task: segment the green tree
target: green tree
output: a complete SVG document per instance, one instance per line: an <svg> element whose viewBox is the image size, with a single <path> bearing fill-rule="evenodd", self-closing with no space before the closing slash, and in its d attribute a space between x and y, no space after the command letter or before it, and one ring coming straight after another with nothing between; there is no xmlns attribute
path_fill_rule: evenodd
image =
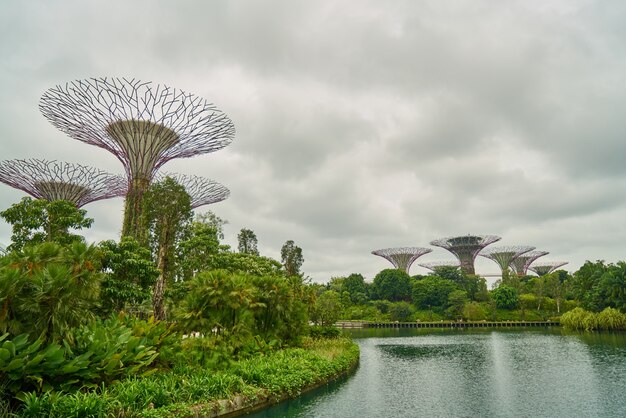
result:
<svg viewBox="0 0 626 418"><path fill-rule="evenodd" d="M365 281L364 277L360 274L353 273L344 279L342 285L342 291L348 292L351 302L355 304L363 304L367 302L369 293L368 285Z"/></svg>
<svg viewBox="0 0 626 418"><path fill-rule="evenodd" d="M243 253L255 255L259 255L258 251L257 246L258 241L256 235L253 231L249 229L243 228L238 235L238 249L240 253Z"/></svg>
<svg viewBox="0 0 626 418"><path fill-rule="evenodd" d="M223 269L232 272L244 273L250 275L256 276L273 275L284 275L281 264L277 261L268 257L242 253L225 252L221 252L212 256L207 260L209 269Z"/></svg>
<svg viewBox="0 0 626 418"><path fill-rule="evenodd" d="M294 244L293 240L287 240L281 249L281 260L285 270L287 276L294 276L300 274L300 269L304 261L302 253L302 249Z"/></svg>
<svg viewBox="0 0 626 418"><path fill-rule="evenodd" d="M464 307L467 301L468 301L467 292L460 290L454 290L448 294L448 299L447 303L448 307L447 311L453 318L457 318L462 317Z"/></svg>
<svg viewBox="0 0 626 418"><path fill-rule="evenodd" d="M565 282L567 275L563 276L558 272L553 272L543 277L545 285L546 294L555 300L557 311L559 314L561 311L561 302L565 299L566 293L566 286Z"/></svg>
<svg viewBox="0 0 626 418"><path fill-rule="evenodd" d="M204 212L206 213L196 215L195 221L209 226L213 227L219 240L224 240L224 235L223 231L225 224L226 226L229 222L221 218L211 211Z"/></svg>
<svg viewBox="0 0 626 418"><path fill-rule="evenodd" d="M91 227L94 219L86 218L86 211L78 208L73 204L65 200L48 201L41 199L34 200L29 197L25 197L19 202L0 213L1 217L12 226L12 243L6 250L11 251L18 251L27 245L39 244L45 242L56 242L63 245L84 240L80 236L70 233L70 229L78 230Z"/></svg>
<svg viewBox="0 0 626 418"><path fill-rule="evenodd" d="M94 309L98 304L100 278L97 248L78 242L63 247L55 243L46 243L28 246L22 252L14 252L3 258L0 267L0 332L8 332L14 335L29 332L33 338L41 337L44 341L57 341L70 336L71 329L94 319Z"/></svg>
<svg viewBox="0 0 626 418"><path fill-rule="evenodd" d="M407 302L402 301L400 302L394 302L389 305L389 312L391 321L405 322L409 321L411 316L414 312L414 309L411 304Z"/></svg>
<svg viewBox="0 0 626 418"><path fill-rule="evenodd" d="M144 214L148 228L151 246L155 255L156 261L160 274L154 285L152 300L155 318L163 320L165 316L164 292L167 280L171 281L176 270L176 259L177 245L185 236L187 228L192 219L191 200L184 187L171 178L167 176L164 180L152 184L144 196Z"/></svg>
<svg viewBox="0 0 626 418"><path fill-rule="evenodd" d="M491 297L494 301L497 308L506 309L515 309L518 304L518 296L517 291L515 288L505 285L501 285L495 289L491 291Z"/></svg>
<svg viewBox="0 0 626 418"><path fill-rule="evenodd" d="M320 296L318 296L312 309L310 315L311 319L316 325L327 326L333 325L339 318L342 308L340 301L340 297L338 293L332 290L328 290L323 292Z"/></svg>
<svg viewBox="0 0 626 418"><path fill-rule="evenodd" d="M221 335L228 339L234 348L240 348L252 335L254 320L254 309L261 305L256 299L256 288L245 275L231 273L224 270L216 270L209 272L200 272L192 279L186 283L187 289L186 295L182 302L182 308L179 321L183 329L189 332L195 331L210 335L214 333Z"/></svg>
<svg viewBox="0 0 626 418"><path fill-rule="evenodd" d="M99 247L102 257L102 267L105 274L101 286L100 296L101 302L101 311L103 316L126 309L136 309L138 305L150 299L152 287L160 273L152 259L150 250L142 246L133 238L128 236L121 239L120 243L111 240L100 242Z"/></svg>
<svg viewBox="0 0 626 418"><path fill-rule="evenodd" d="M223 266L212 266L213 256L217 255L220 251L219 232L216 228L215 223L210 222L206 222L204 217L197 217L186 230L184 238L180 242L178 246L179 278L183 280L189 280L200 271L215 268L226 268Z"/></svg>
<svg viewBox="0 0 626 418"><path fill-rule="evenodd" d="M447 280L437 276L426 276L426 277L413 283L412 296L413 303L420 309L426 309L437 308L437 310L441 311L447 307L449 294L456 290L459 290L456 284L450 280Z"/></svg>
<svg viewBox="0 0 626 418"><path fill-rule="evenodd" d="M375 299L382 299L390 301L409 301L411 298L411 278L405 271L397 269L385 269L380 272L374 277L371 289L373 295Z"/></svg>
<svg viewBox="0 0 626 418"><path fill-rule="evenodd" d="M593 263L588 261L577 271L573 275L571 282L571 287L574 297L579 300L584 308L596 312L600 311L607 307L611 307L626 311L626 263L622 261L615 264L606 264L600 260Z"/></svg>

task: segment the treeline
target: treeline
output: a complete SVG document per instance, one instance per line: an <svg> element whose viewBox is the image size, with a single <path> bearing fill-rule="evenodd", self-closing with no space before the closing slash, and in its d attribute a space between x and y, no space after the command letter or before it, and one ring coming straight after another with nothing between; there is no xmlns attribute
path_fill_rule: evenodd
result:
<svg viewBox="0 0 626 418"><path fill-rule="evenodd" d="M12 227L12 241L0 258L0 415L48 416L55 400L67 393L75 398L63 398L72 405L73 412L58 412L59 416L90 416L86 409L99 396L92 391L116 393L132 392L141 378L157 379L164 374L181 393L172 393L152 402L151 408L169 405L172 398L196 402L204 400L202 392L188 398L189 384L200 391L200 381L209 374L226 373L239 362L284 348L310 345L309 313L315 298L315 289L306 283L300 269L304 260L301 249L290 240L282 247L281 262L258 254L256 234L244 228L239 235L239 252L222 244L224 220L211 213L194 217L189 205L189 197L180 186L168 178L152 185L146 195L146 233L143 242L131 237L89 245L77 232L90 227L93 222L84 211L65 201L50 202L26 198L0 214ZM146 407L139 398L128 402L121 396L107 405L105 415L144 414ZM304 370L307 366L294 357L292 366ZM229 386L244 387L248 384L245 379ZM297 382L282 382L289 388ZM149 379L140 384L149 386Z"/></svg>
<svg viewBox="0 0 626 418"><path fill-rule="evenodd" d="M537 320L558 319L564 313L580 306L593 314L609 308L622 313L626 311L626 263L620 262L613 264L600 261L588 262L573 274L559 270L543 276L518 276L512 273L505 274L502 279L497 281L492 289L488 291L485 279L474 275L465 275L456 267L438 267L433 273L423 276L410 276L403 271L395 269L386 269L377 274L369 284L361 274L331 279L328 284L318 286L316 303L312 312L312 319L323 324L331 323L339 319L379 321L417 321L466 320L470 321L491 320ZM588 329L604 328L596 326Z"/></svg>

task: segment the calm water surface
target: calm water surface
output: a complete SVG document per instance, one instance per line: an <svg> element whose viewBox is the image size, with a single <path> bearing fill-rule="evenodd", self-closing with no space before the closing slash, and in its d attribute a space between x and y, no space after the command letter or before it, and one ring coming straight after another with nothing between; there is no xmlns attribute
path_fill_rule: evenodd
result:
<svg viewBox="0 0 626 418"><path fill-rule="evenodd" d="M507 331L499 330L472 330L362 329L349 332L361 348L360 368L351 377L303 396L250 416L255 417L552 417L626 417L626 334L571 334L559 329Z"/></svg>

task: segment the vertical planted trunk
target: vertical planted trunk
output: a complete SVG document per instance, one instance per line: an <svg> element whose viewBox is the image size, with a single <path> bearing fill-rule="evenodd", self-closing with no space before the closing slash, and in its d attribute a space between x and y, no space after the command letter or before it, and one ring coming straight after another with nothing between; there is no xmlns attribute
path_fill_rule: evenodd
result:
<svg viewBox="0 0 626 418"><path fill-rule="evenodd" d="M141 245L146 245L147 241L147 228L143 214L143 197L150 184L149 179L134 179L131 180L125 202L124 220L123 222L122 237L127 236L134 237Z"/></svg>
<svg viewBox="0 0 626 418"><path fill-rule="evenodd" d="M169 265L168 246L170 230L169 230L167 221L165 221L163 226L161 239L159 242L159 246L157 260L157 268L161 271L156 281L153 290L153 310L155 319L162 320L166 319L164 303L164 293L166 278L169 273Z"/></svg>

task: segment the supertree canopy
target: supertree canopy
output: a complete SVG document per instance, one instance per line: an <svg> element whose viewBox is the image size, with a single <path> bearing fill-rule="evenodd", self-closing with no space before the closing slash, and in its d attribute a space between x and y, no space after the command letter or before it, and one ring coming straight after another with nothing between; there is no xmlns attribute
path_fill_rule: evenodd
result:
<svg viewBox="0 0 626 418"><path fill-rule="evenodd" d="M174 88L133 79L117 78L92 78L72 82L49 89L40 100L40 110L52 124L73 138L105 149L112 153L122 162L128 177L128 192L126 198L122 236L129 235L142 239L145 229L142 224L143 196L158 169L173 158L183 158L216 151L228 145L233 139L235 131L234 124L226 115L204 99Z"/></svg>
<svg viewBox="0 0 626 418"><path fill-rule="evenodd" d="M499 266L503 274L508 273L511 263L518 257L523 254L535 249L535 247L529 246L502 246L498 247L490 247L483 250L479 255L492 260Z"/></svg>
<svg viewBox="0 0 626 418"><path fill-rule="evenodd" d="M372 254L380 256L391 262L396 269L401 269L408 273L413 262L422 255L432 252L432 249L417 247L400 247L396 248L389 248L372 251Z"/></svg>
<svg viewBox="0 0 626 418"><path fill-rule="evenodd" d="M527 274L527 271L530 264L537 259L550 253L547 251L542 251L536 250L523 253L511 261L510 266L519 276L523 276Z"/></svg>
<svg viewBox="0 0 626 418"><path fill-rule="evenodd" d="M534 263L527 268L534 272L539 276L543 276L552 272L564 265L568 264L568 262L558 261L548 261L544 262Z"/></svg>
<svg viewBox="0 0 626 418"><path fill-rule="evenodd" d="M435 261L426 263L422 263L418 264L420 266L428 269L434 272L437 268L442 267L460 267L460 264L458 260L450 260L448 261Z"/></svg>
<svg viewBox="0 0 626 418"><path fill-rule="evenodd" d="M478 253L486 246L501 239L500 237L493 235L468 235L464 236L450 237L435 240L430 243L432 245L441 247L451 252L456 256L460 263L461 269L465 274L475 274L474 261Z"/></svg>
<svg viewBox="0 0 626 418"><path fill-rule="evenodd" d="M77 207L81 207L91 202L124 195L127 187L127 182L123 176L113 175L97 169L77 164L36 159L28 159L24 160L7 160L0 162L0 181L17 189L21 190L38 199L44 199L49 201L64 200L74 203Z"/></svg>
<svg viewBox="0 0 626 418"><path fill-rule="evenodd" d="M222 201L228 198L230 194L229 189L219 183L206 178L197 176L173 173L158 173L157 180L165 179L168 176L184 187L186 191L191 197L191 205L192 209L202 206Z"/></svg>

